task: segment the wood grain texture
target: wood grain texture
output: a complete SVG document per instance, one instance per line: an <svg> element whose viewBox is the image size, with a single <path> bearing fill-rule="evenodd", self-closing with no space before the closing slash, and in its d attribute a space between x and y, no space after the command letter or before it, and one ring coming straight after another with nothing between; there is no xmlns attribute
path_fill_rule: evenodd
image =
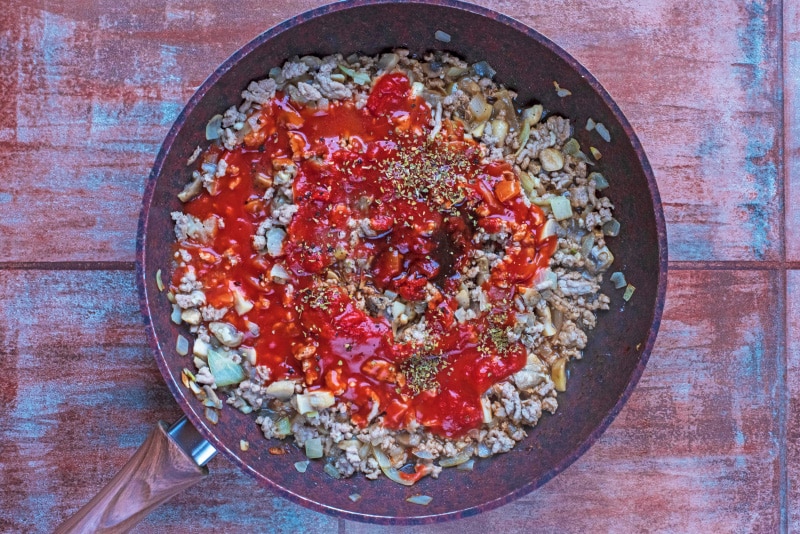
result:
<svg viewBox="0 0 800 534"><path fill-rule="evenodd" d="M80 534L88 531L97 534L125 534L146 517L151 511L171 498L198 483L208 474L208 470L197 465L194 460L168 433L168 424L159 421L137 451L106 486L101 489L90 501L56 528L55 534Z"/></svg>
<svg viewBox="0 0 800 534"><path fill-rule="evenodd" d="M481 532L496 523L511 532L559 527L569 532L655 529L665 531L774 531L779 521L778 420L771 416L779 409L777 382L781 325L772 320L781 279L774 271L681 271L672 275L661 336L639 387L619 418L585 457L538 491L498 510L454 523L416 529L420 532ZM0 487L0 531L47 531L88 500L130 456L157 419L175 420L179 415L147 349L133 299L133 273L0 271L0 333L8 381L16 387L2 391L9 416L1 420L0 479L13 482ZM278 532L337 529L337 521L291 504L259 486L220 458L212 462L208 479L154 512L136 532L198 530L206 525L237 532L252 529ZM367 532L380 529L347 523L348 531Z"/></svg>
<svg viewBox="0 0 800 534"><path fill-rule="evenodd" d="M785 130L784 153L786 185L786 214L785 218L786 238L786 255L789 260L800 261L800 5L796 2L784 2L784 37L783 41L784 91L784 126Z"/></svg>
<svg viewBox="0 0 800 534"><path fill-rule="evenodd" d="M0 206L8 215L0 221L0 256L7 261L132 261L141 188L162 138L194 88L227 56L268 27L323 1L237 2L237 9L211 2L193 3L175 0L54 2L11 0L11 8L3 10L0 39L6 98L0 120L0 152L7 179L0 183ZM763 1L741 0L701 4L688 0L629 2L624 0L578 1L478 1L519 19L549 36L587 66L615 97L639 134L661 185L674 260L778 260L781 254L780 114L778 4ZM44 238L60 244L45 250L33 244ZM570 12L569 25L559 16L544 16L554 12ZM13 230L28 227L37 240Z"/></svg>
<svg viewBox="0 0 800 534"><path fill-rule="evenodd" d="M666 212L671 259L681 263L670 275L667 307L655 352L631 401L600 441L571 468L534 493L500 509L454 523L415 529L389 529L342 522L295 505L260 486L220 457L210 462L211 477L153 512L134 532L206 532L210 527L230 532L556 532L800 532L800 272L783 269L800 261L800 12L798 2L654 0L483 0L478 3L513 16L547 35L588 67L611 93L635 128L655 170ZM243 0L235 5L205 0L5 0L0 13L0 348L4 382L0 395L0 532L47 532L89 500L133 454L157 419L172 421L181 416L145 344L131 271L114 270L131 265L142 185L166 131L194 90L223 59L265 29L325 0Z"/></svg>
<svg viewBox="0 0 800 534"><path fill-rule="evenodd" d="M788 296L787 309L787 383L788 395L786 445L787 443L788 495L788 515L791 532L800 532L800 271L788 271L787 276L787 292Z"/></svg>

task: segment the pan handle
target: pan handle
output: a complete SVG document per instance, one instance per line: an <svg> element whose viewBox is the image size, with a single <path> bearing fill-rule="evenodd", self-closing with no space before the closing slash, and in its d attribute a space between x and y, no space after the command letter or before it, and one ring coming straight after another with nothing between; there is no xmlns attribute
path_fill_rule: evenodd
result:
<svg viewBox="0 0 800 534"><path fill-rule="evenodd" d="M133 456L116 476L88 503L56 529L57 534L93 532L114 534L127 532L156 507L204 478L209 473L205 465L216 453L216 449L202 437L184 416L168 429L165 423L159 422Z"/></svg>

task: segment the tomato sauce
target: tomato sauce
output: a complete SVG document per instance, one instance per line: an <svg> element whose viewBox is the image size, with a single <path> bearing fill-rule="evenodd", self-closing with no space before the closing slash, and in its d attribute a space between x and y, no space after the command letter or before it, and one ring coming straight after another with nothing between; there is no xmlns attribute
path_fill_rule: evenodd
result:
<svg viewBox="0 0 800 534"><path fill-rule="evenodd" d="M223 319L245 333L244 345L255 348L259 364L269 367L271 380L295 378L304 380L309 389L327 389L348 404L353 422L363 426L382 413L384 426L399 429L415 420L441 436L457 437L482 424L481 394L525 366L526 350L520 343L508 344L506 329L514 325L513 299L521 287L530 287L537 274L547 266L556 245L555 237L540 238L545 216L536 206L527 206L519 194L519 183L509 163L482 161L476 143L465 139L460 123L445 121L438 137L429 140L431 108L412 92L407 76L394 72L376 80L365 106L358 110L354 102L332 102L326 110L302 106L279 94L259 113L260 130L248 134L243 145L233 151L211 148L228 166L213 195L204 193L185 205L185 212L204 220L215 214L224 224L211 244L184 243L211 306L230 308ZM320 285L329 272L340 272L342 259L361 265L359 282L399 295L408 301L426 301L426 341L420 344L397 343L389 318L374 317L358 307L345 288ZM479 227L491 233L504 229L514 234L514 244L483 286L493 308L470 322L459 323L454 315L458 307L455 297L471 252L481 247L472 238ZM270 175L289 162L298 168L293 184L293 202L298 208L288 227L281 257L274 258L254 250L251 239L271 209L256 175ZM286 268L292 278L285 286L271 281L268 273L276 262ZM235 291L255 305L240 317L233 309ZM301 360L295 355L310 344L316 348L312 357ZM184 271L177 269L173 281L176 286ZM360 225L369 231L353 239Z"/></svg>

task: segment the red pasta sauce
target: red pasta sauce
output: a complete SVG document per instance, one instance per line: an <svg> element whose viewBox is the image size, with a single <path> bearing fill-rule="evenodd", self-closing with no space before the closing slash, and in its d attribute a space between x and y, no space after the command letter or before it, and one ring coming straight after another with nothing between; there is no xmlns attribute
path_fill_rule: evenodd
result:
<svg viewBox="0 0 800 534"><path fill-rule="evenodd" d="M400 430L414 420L441 436L454 438L482 425L481 394L525 366L527 352L520 342L509 343L505 332L515 321L513 301L521 288L530 287L540 271L546 268L556 245L555 237L542 237L544 213L523 201L514 171L507 162L482 162L477 145L464 135L461 123L444 120L439 134L431 141L431 107L413 93L406 75L393 72L374 81L367 104L358 110L353 101L333 102L324 110L298 105L279 93L260 113L260 130L247 136L243 145L232 151L212 147L229 167L212 194L204 193L186 204L184 211L203 220L215 214L224 223L211 244L184 243L211 306L230 308L224 319L246 334L243 345L255 348L259 365L270 368L270 380L303 379L310 390L327 388L348 405L353 422L363 427L378 413L384 426ZM397 343L389 317L374 317L358 307L346 287L319 286L329 270L335 270L342 257L367 260L359 281L409 300L427 303L425 343ZM455 320L456 297L471 252L483 246L472 241L478 227L491 233L503 228L514 234L514 245L505 249L505 258L482 285L492 309L467 322ZM289 161L297 167L292 194L298 209L288 227L282 255L274 258L254 250L251 238L271 209L254 177L261 173L268 176ZM241 317L232 309L234 286L255 306ZM304 370L294 353L311 342L316 348L311 366ZM367 220L372 234L351 242L352 220ZM290 273L288 284L273 283L268 274L277 261ZM178 268L173 281L176 286L183 272Z"/></svg>

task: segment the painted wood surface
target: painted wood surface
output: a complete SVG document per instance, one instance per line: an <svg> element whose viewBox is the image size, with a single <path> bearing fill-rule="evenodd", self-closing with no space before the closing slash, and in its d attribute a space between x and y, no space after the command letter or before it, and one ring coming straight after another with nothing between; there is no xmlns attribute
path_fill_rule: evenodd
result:
<svg viewBox="0 0 800 534"><path fill-rule="evenodd" d="M653 165L665 205L672 261L667 306L658 343L639 387L615 423L583 458L540 490L498 510L453 523L423 529L427 532L613 531L732 532L800 531L800 270L800 221L800 6L791 1L723 0L718 2L594 0L497 0L477 2L520 19L548 36L586 65L612 94L637 131ZM0 532L46 532L89 500L130 457L158 419L173 421L180 415L147 348L133 285L134 239L142 185L163 136L196 86L228 55L269 26L324 1L242 0L234 10L228 3L180 0L6 0L0 10L0 319L0 357L5 385L0 390ZM259 486L220 457L210 463L211 477L152 513L136 532L189 532L216 528L231 532L381 532L393 530L340 521L299 507Z"/></svg>
<svg viewBox="0 0 800 534"><path fill-rule="evenodd" d="M0 222L0 256L9 261L132 261L139 194L161 140L194 88L232 52L270 26L322 1L241 1L235 10L217 2L64 0L53 2L10 0L10 9L4 9L0 50L3 60L0 88L5 97L0 105L0 160L5 178L0 186L0 205L6 214ZM780 4L763 0L728 0L698 3L692 0L505 1L481 2L517 18L544 33L586 65L617 100L639 134L661 184L673 260L781 260L780 121ZM57 245L43 249L38 243L44 239ZM569 12L567 25L564 17L547 14Z"/></svg>

